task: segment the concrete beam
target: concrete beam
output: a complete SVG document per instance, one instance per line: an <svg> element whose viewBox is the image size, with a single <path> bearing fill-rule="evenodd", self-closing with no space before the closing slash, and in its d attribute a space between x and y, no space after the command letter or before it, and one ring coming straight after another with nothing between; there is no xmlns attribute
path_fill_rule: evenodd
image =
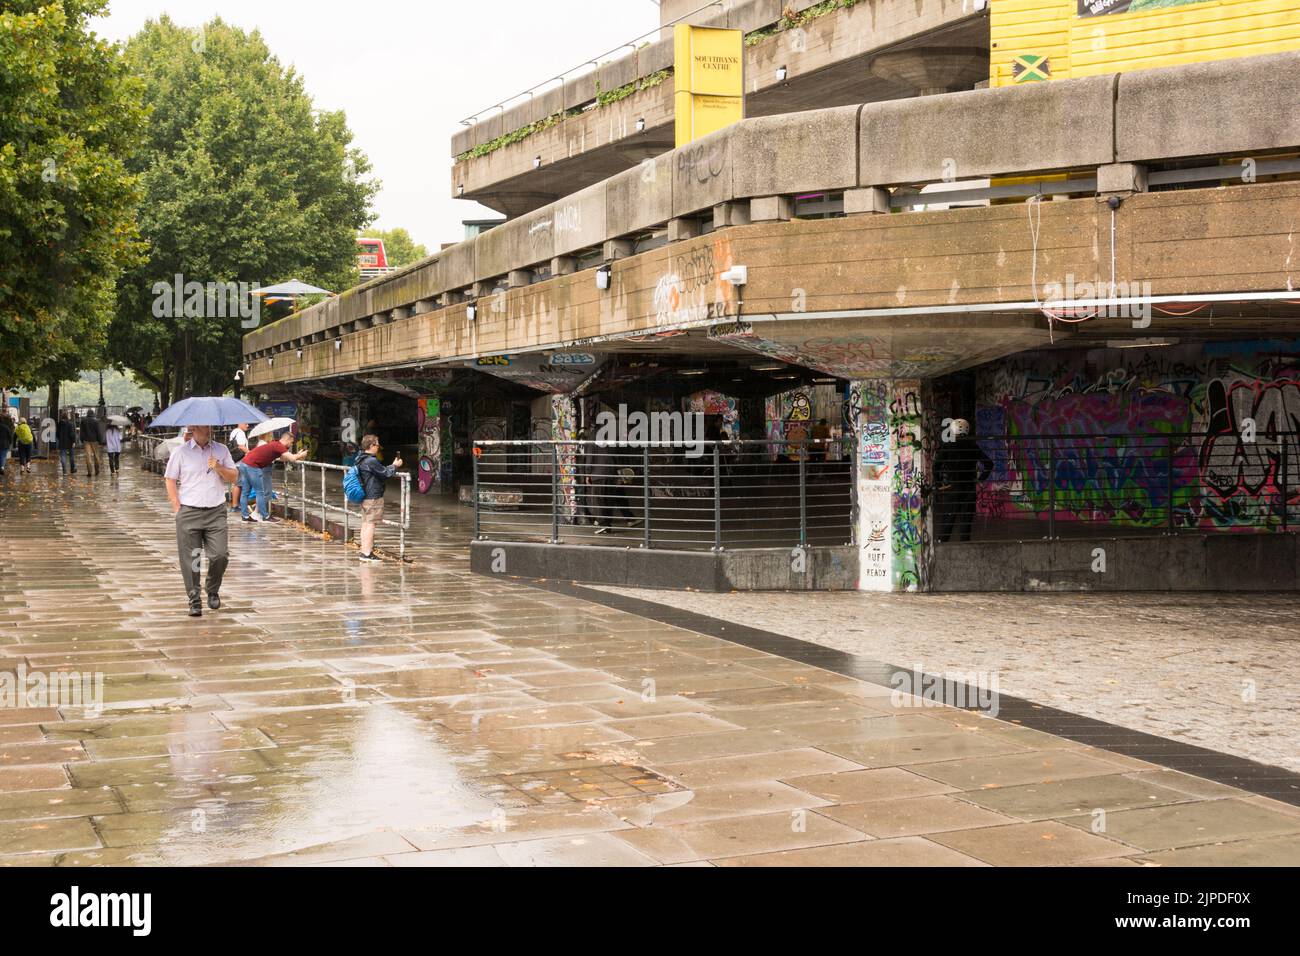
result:
<svg viewBox="0 0 1300 956"><path fill-rule="evenodd" d="M890 212L889 200L890 196L889 190L876 187L847 190L844 194L844 213L849 216L869 214L886 214Z"/></svg>
<svg viewBox="0 0 1300 956"><path fill-rule="evenodd" d="M751 222L789 221L793 216L793 210L794 206L792 198L788 196L767 196L750 199L750 208L749 217Z"/></svg>
<svg viewBox="0 0 1300 956"><path fill-rule="evenodd" d="M550 268L552 277L571 274L576 271L576 259L571 256L560 256L552 259Z"/></svg>
<svg viewBox="0 0 1300 956"><path fill-rule="evenodd" d="M701 234L701 225L698 219L692 218L677 218L669 221L668 226L668 242L676 242L696 238Z"/></svg>
<svg viewBox="0 0 1300 956"><path fill-rule="evenodd" d="M727 202L713 206L713 225L715 229L750 224L749 203Z"/></svg>
<svg viewBox="0 0 1300 956"><path fill-rule="evenodd" d="M1097 192L1099 196L1118 195L1130 195L1136 192L1146 192L1148 188L1148 169L1143 165L1128 163L1119 163L1097 167Z"/></svg>
<svg viewBox="0 0 1300 956"><path fill-rule="evenodd" d="M630 257L635 253L635 244L631 239L607 239L603 245L603 258L608 261Z"/></svg>

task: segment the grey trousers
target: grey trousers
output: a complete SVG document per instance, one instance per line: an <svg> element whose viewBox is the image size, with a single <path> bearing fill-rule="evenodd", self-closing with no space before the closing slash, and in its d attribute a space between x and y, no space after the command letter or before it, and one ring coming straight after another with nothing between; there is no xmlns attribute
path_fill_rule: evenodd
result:
<svg viewBox="0 0 1300 956"><path fill-rule="evenodd" d="M176 517L177 541L181 572L190 602L198 602L201 597L200 567L202 554L206 553L208 561L207 594L218 594L228 562L228 541L227 506L223 504L210 508L182 506Z"/></svg>

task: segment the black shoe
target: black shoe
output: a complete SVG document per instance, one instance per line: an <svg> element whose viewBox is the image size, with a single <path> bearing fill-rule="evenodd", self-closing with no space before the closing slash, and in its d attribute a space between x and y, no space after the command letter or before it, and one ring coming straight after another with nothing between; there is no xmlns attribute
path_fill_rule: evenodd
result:
<svg viewBox="0 0 1300 956"><path fill-rule="evenodd" d="M192 617L200 617L202 614L202 608L200 602L192 602L189 606L188 614Z"/></svg>
<svg viewBox="0 0 1300 956"><path fill-rule="evenodd" d="M221 606L221 601L219 595L214 593L208 595L208 607L212 610L218 610Z"/></svg>
<svg viewBox="0 0 1300 956"><path fill-rule="evenodd" d="M361 561L370 562L379 562L381 559L376 556L372 553L368 554L363 553L359 556Z"/></svg>

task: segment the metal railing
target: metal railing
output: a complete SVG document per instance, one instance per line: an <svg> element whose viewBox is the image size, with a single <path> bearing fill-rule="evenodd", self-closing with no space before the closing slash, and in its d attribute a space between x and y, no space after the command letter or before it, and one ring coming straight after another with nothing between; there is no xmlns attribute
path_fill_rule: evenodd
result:
<svg viewBox="0 0 1300 956"><path fill-rule="evenodd" d="M361 507L348 501L342 486L343 474L348 470L345 466L307 461L293 463L276 463L272 477L272 493L283 501L286 515L296 510L299 519L306 525L308 514L319 515L322 531L327 530L330 516L341 516L343 530L342 543L347 544L354 528L360 529ZM398 498L399 516L396 520L384 518L379 525L396 529L398 556L404 559L406 554L406 534L410 527L410 475L398 471L394 477L399 483L400 492ZM142 467L159 472L166 466L166 456L160 451L166 436L140 435L135 438L140 455ZM337 481L327 480L330 472L337 473ZM308 478L308 473L314 470L319 473L319 477ZM309 495L309 489L314 492L319 488L319 497Z"/></svg>
<svg viewBox="0 0 1300 956"><path fill-rule="evenodd" d="M691 444L646 442L612 445L589 441L478 441L474 448L475 537L485 540L537 540L559 543L698 550L847 544L851 541L851 464L837 441L811 439L803 441L710 441Z"/></svg>
<svg viewBox="0 0 1300 956"><path fill-rule="evenodd" d="M1300 433L1261 430L1256 434L1234 431L1130 434L1039 434L988 436L935 445L932 498L936 541L950 541L1227 532L1288 532L1300 524Z"/></svg>
<svg viewBox="0 0 1300 956"><path fill-rule="evenodd" d="M286 516L294 509L305 525L309 514L319 515L322 531L327 530L329 516L337 516L341 519L343 530L341 541L345 546L350 539L354 527L359 530L361 521L361 506L349 501L343 489L343 478L348 466L308 461L290 463L278 463L274 466L281 479L278 486L273 472L272 486L274 493L282 495ZM404 559L406 554L406 533L410 527L410 475L399 471L393 477L399 481L399 516L396 520L384 518L378 524L397 530L399 558ZM327 480L331 473L337 474L337 483ZM318 497L313 497L309 492L315 493L319 488ZM309 478L309 472L319 473Z"/></svg>

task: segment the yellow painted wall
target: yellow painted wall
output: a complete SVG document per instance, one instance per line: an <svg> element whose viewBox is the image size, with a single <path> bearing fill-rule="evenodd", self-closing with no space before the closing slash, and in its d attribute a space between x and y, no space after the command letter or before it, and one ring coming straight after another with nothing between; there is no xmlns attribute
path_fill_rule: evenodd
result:
<svg viewBox="0 0 1300 956"><path fill-rule="evenodd" d="M1300 49L1300 0L1202 0L1152 9L1079 17L1077 0L990 0L991 48L990 86L1014 85L1012 62L1021 54L1047 55L1050 65L1050 79L1069 78Z"/></svg>

